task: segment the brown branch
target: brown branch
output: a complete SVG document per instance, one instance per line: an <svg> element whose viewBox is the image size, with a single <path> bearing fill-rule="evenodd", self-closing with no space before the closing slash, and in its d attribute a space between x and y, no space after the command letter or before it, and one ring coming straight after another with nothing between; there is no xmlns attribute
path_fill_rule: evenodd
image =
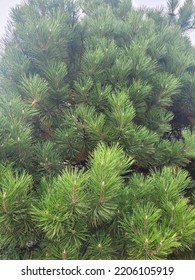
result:
<svg viewBox="0 0 195 280"><path fill-rule="evenodd" d="M67 252L65 248L62 253L62 258L63 260L67 260Z"/></svg>
<svg viewBox="0 0 195 280"><path fill-rule="evenodd" d="M148 239L146 239L145 242L144 246L145 244L145 248L144 248L146 252L147 256L151 254L150 253L148 247Z"/></svg>
<svg viewBox="0 0 195 280"><path fill-rule="evenodd" d="M148 247L148 239L146 239L145 242L145 247L144 248L146 252L147 256L152 256L157 253L159 252L162 247L163 243L163 241L162 239L158 245L155 250L150 251Z"/></svg>
<svg viewBox="0 0 195 280"><path fill-rule="evenodd" d="M163 240L161 240L156 249L150 252L152 253L149 254L153 255L160 251L161 248L163 244Z"/></svg>
<svg viewBox="0 0 195 280"><path fill-rule="evenodd" d="M120 129L123 133L124 129L124 112L122 112L122 118L121 127Z"/></svg>
<svg viewBox="0 0 195 280"><path fill-rule="evenodd" d="M174 224L175 220L175 207L173 205L172 210L172 221Z"/></svg>
<svg viewBox="0 0 195 280"><path fill-rule="evenodd" d="M6 214L7 213L8 213L6 201L6 192L4 192L3 195L3 208Z"/></svg>
<svg viewBox="0 0 195 280"><path fill-rule="evenodd" d="M76 189L77 191L76 186L77 186L76 183L77 183L75 178L74 183L73 190L72 201L74 208L76 205Z"/></svg>
<svg viewBox="0 0 195 280"><path fill-rule="evenodd" d="M19 159L21 155L20 139L20 137L18 137L17 140L17 144L18 154Z"/></svg>
<svg viewBox="0 0 195 280"><path fill-rule="evenodd" d="M101 181L101 189L99 202L102 203L104 202L105 198L104 193L105 195L105 182L103 181Z"/></svg>

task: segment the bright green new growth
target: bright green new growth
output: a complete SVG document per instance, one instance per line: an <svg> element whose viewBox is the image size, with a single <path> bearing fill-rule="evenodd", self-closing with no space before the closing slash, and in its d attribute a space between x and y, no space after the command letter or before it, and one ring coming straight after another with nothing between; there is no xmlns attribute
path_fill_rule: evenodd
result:
<svg viewBox="0 0 195 280"><path fill-rule="evenodd" d="M16 247L24 247L29 240L35 238L36 232L30 213L31 209L31 206L33 202L33 198L31 193L32 189L32 177L24 173L20 175L18 173L14 174L13 173L10 167L6 167L0 166L0 186L1 190L0 201L1 208L0 209L0 217L1 231L0 235L1 243L1 247L7 247L12 250Z"/></svg>
<svg viewBox="0 0 195 280"><path fill-rule="evenodd" d="M11 21L4 39L0 67L0 259L173 259L194 258L195 236L194 181L195 137L194 129L195 121L195 50L184 32L194 27L195 7L191 1L186 0L182 7L178 1L167 1L167 10L134 9L130 0L29 0L11 11Z"/></svg>

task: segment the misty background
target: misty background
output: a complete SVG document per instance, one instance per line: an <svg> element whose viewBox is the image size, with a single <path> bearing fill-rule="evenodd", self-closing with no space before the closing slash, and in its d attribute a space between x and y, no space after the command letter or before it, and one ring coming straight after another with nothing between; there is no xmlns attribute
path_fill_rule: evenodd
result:
<svg viewBox="0 0 195 280"><path fill-rule="evenodd" d="M12 7L16 6L16 4L20 4L25 1L21 0L0 0L0 37L2 37L5 32L5 27L6 29L7 22L9 19L9 14ZM159 7L166 6L167 0L132 0L133 5L136 7L144 6L148 7L152 7L154 8ZM195 45L195 31L189 31L188 34L190 37L193 45ZM181 5L184 1L185 0L181 0Z"/></svg>

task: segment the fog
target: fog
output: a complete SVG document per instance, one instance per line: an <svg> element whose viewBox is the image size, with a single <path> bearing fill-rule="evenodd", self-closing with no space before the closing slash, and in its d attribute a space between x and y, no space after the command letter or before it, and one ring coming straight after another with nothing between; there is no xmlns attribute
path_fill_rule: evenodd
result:
<svg viewBox="0 0 195 280"><path fill-rule="evenodd" d="M0 38L5 32L5 28L8 20L11 7L13 7L17 4L19 4L23 2L23 0L0 0ZM142 6L153 7L159 7L166 6L166 0L133 0L133 5L136 7ZM191 32L190 30L189 35L193 44L195 45L195 31ZM184 1L185 0L181 0L181 5Z"/></svg>

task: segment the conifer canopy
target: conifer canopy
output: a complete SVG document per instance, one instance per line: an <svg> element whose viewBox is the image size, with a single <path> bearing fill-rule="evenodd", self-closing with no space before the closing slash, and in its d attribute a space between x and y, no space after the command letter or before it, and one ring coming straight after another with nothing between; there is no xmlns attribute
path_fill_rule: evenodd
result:
<svg viewBox="0 0 195 280"><path fill-rule="evenodd" d="M195 194L194 189L195 169L195 49L191 43L187 32L195 27L195 6L192 0L186 0L182 6L179 1L169 0L165 9L134 8L130 0L28 0L12 9L6 35L2 38L0 64L0 259L85 259L144 259L148 260L167 259L195 259Z"/></svg>

